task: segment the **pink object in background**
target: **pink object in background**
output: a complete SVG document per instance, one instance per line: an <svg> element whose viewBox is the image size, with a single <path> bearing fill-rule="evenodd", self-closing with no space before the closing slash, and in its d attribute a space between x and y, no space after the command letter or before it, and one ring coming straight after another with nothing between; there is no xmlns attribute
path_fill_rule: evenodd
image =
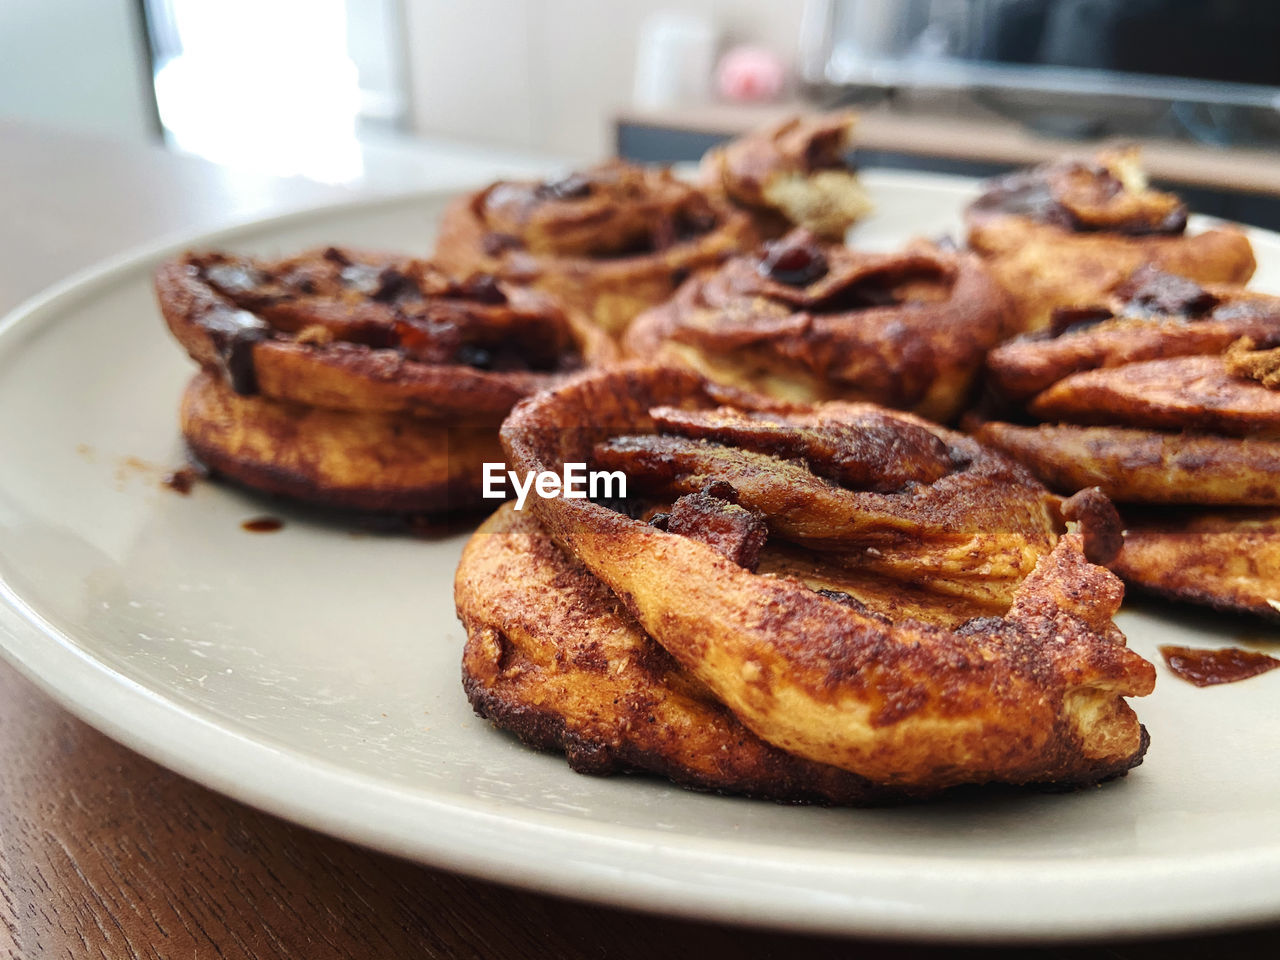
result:
<svg viewBox="0 0 1280 960"><path fill-rule="evenodd" d="M718 92L723 98L738 101L767 101L777 99L785 86L786 69L780 57L766 48L745 45L731 49L719 61L716 78Z"/></svg>

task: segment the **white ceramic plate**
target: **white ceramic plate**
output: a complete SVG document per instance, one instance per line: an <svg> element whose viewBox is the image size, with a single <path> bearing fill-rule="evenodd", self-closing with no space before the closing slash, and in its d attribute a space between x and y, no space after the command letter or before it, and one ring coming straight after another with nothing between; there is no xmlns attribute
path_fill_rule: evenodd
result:
<svg viewBox="0 0 1280 960"><path fill-rule="evenodd" d="M1146 762L1124 781L1069 795L972 796L919 806L869 811L793 807L690 793L647 777L589 778L570 773L560 757L532 752L472 716L458 681L462 632L454 617L450 584L463 537L434 541L349 533L228 488L202 484L187 498L161 488L160 475L181 460L174 413L190 364L163 328L151 298L148 270L165 250L151 250L79 276L10 317L0 332L0 592L0 634L8 657L70 709L118 739L200 782L298 822L431 864L566 895L694 916L810 930L927 938L1059 938L1198 929L1280 916L1280 672L1220 688L1196 689L1161 671L1158 691L1136 705L1154 739ZM265 253L330 242L426 252L445 196L420 195L289 216L189 241ZM885 174L868 176L880 211L858 234L878 247L953 227L967 187L961 180ZM1133 647L1151 658L1160 642L1232 644L1249 625L1178 610L1146 609L1121 615ZM1256 232L1260 286L1280 290L1280 237ZM270 536L245 533L240 521L264 512L285 517L286 528Z"/></svg>

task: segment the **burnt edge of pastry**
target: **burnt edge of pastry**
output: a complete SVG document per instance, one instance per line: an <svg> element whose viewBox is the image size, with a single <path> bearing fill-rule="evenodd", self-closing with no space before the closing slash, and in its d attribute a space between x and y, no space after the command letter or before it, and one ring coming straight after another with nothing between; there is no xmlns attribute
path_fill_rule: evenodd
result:
<svg viewBox="0 0 1280 960"><path fill-rule="evenodd" d="M1022 794L1067 794L1119 780L1141 764L1150 745L1149 729L1140 724L1140 745L1129 766L1096 778L1053 782L962 784L936 791L908 792L877 784L846 771L839 771L846 777L862 780L865 786L850 787L839 792L826 790L801 777L780 782L761 779L737 782L731 786L694 775L672 763L659 751L638 749L625 745L617 747L593 742L568 730L566 719L552 712L509 700L486 690L481 682L463 672L463 688L475 715L527 746L541 752L563 755L570 769L579 775L596 776L638 775L660 777L682 788L722 796L795 805L873 807L890 807L997 793Z"/></svg>
<svg viewBox="0 0 1280 960"><path fill-rule="evenodd" d="M649 775L663 778L678 786L701 792L782 803L833 806L882 806L927 798L929 794L903 794L843 771L838 772L852 782L837 792L824 788L812 781L792 775L776 781L765 776L728 783L693 774L658 750L640 748L628 742L612 745L588 739L570 730L564 716L486 690L482 682L463 671L463 688L475 715L517 738L521 743L543 752L562 754L573 773L592 776Z"/></svg>

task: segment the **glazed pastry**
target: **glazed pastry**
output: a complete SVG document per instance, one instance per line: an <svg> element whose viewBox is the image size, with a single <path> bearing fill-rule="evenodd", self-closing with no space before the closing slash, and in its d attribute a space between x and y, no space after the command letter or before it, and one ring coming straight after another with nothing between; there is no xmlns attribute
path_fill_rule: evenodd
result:
<svg viewBox="0 0 1280 960"><path fill-rule="evenodd" d="M1038 331L1051 327L1055 309L1078 310L1105 303L1106 293L1143 264L1202 283L1244 284L1256 267L1249 239L1239 229L1222 227L1187 236L1187 208L1175 195L1148 188L1135 150L1102 153L1094 161L1061 161L991 180L966 212L969 246L987 260L996 278L1015 299L1020 331Z"/></svg>
<svg viewBox="0 0 1280 960"><path fill-rule="evenodd" d="M514 402L595 361L613 357L613 346L588 324L565 313L540 294L482 275L454 281L426 261L331 248L276 262L219 253L189 253L163 264L156 273L157 299L170 330L202 368L185 391L181 412L182 433L194 456L218 474L249 487L327 506L399 513L435 513L478 505L483 462L502 460L496 429Z"/></svg>
<svg viewBox="0 0 1280 960"><path fill-rule="evenodd" d="M824 239L842 241L849 227L869 214L873 207L849 159L856 115L848 110L834 113L793 116L710 151L702 159L700 180L709 193L720 196L751 214L762 237L774 238L799 225Z"/></svg>
<svg viewBox="0 0 1280 960"><path fill-rule="evenodd" d="M807 231L797 230L751 254L735 257L716 271L688 281L672 300L638 317L623 341L627 353L640 358L685 366L719 382L797 402L843 399L870 400L945 422L963 408L986 353L1002 339L1012 315L1009 300L976 257L920 243L897 254L863 253L835 244L821 244Z"/></svg>
<svg viewBox="0 0 1280 960"><path fill-rule="evenodd" d="M1060 504L1020 467L964 437L920 419L867 404L834 403L797 407L728 396L693 373L642 366L585 376L519 404L502 429L513 470L559 472L566 461L627 474L626 499L532 499L523 514L505 507L468 544L454 584L458 611L469 636L464 656L464 683L476 711L539 747L563 749L583 772L645 769L697 787L784 799L858 803L929 794L962 783L1090 783L1121 774L1140 761L1147 739L1124 697L1148 694L1155 678L1151 665L1130 651L1111 619L1123 593L1118 579L1085 559L1081 534L1061 535ZM1108 539L1088 510L1078 513L1096 546Z"/></svg>
<svg viewBox="0 0 1280 960"><path fill-rule="evenodd" d="M1126 510L1128 536L1115 568L1131 584L1218 607L1276 616L1271 597L1280 597L1280 543L1262 547L1278 530L1269 512L1219 508L1280 508L1280 352L1267 346L1280 340L1280 298L1224 285L1203 287L1145 266L1115 290L1106 309L1088 311L1077 324L1058 331L1016 339L996 349L989 357L990 381L996 391L1017 405L1011 419L1040 421L1031 423L996 420L974 424L976 437L1027 464L1049 485L1065 493L1095 485L1119 503L1138 505L1180 505L1184 509L1154 514L1131 508ZM1229 572L1221 559L1233 538L1249 568L1247 576Z"/></svg>
<svg viewBox="0 0 1280 960"><path fill-rule="evenodd" d="M535 286L553 296L568 309L579 311L610 333L619 334L639 312L668 298L686 277L754 244L757 235L747 215L713 199L664 171L614 161L555 180L541 183L501 182L454 202L442 218L434 259L444 270L460 275L481 272Z"/></svg>

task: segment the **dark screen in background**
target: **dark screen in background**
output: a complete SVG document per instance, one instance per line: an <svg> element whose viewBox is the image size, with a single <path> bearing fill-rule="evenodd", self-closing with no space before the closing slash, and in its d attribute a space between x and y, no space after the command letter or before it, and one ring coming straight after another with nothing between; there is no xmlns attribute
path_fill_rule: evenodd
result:
<svg viewBox="0 0 1280 960"><path fill-rule="evenodd" d="M974 47L959 58L1023 64L1038 64L1280 86L1280 0L987 0L973 4L982 21L973 33Z"/></svg>

